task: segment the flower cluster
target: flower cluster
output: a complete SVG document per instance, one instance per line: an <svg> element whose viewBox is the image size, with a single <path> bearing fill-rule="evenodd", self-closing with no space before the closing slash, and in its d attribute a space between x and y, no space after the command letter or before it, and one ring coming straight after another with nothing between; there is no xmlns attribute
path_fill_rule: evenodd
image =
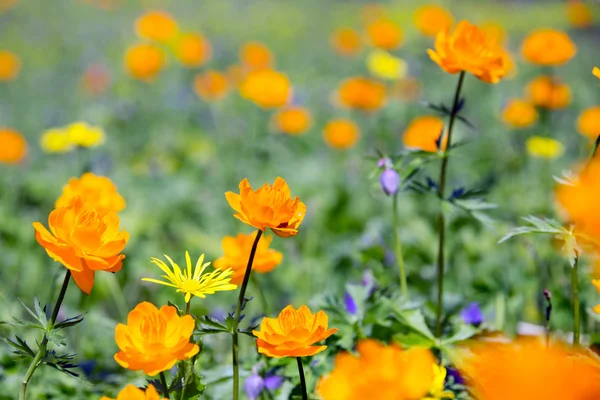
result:
<svg viewBox="0 0 600 400"><path fill-rule="evenodd" d="M42 135L40 141L40 145L44 151L52 153L61 153L70 151L80 147L94 147L103 144L105 139L105 133L100 127L90 125L84 122L76 122L64 127L52 128L45 131Z"/></svg>

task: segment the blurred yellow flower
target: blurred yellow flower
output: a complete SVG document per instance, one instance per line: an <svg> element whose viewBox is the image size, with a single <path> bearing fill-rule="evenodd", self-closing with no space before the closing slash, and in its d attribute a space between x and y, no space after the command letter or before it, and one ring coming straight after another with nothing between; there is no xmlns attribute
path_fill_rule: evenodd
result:
<svg viewBox="0 0 600 400"><path fill-rule="evenodd" d="M76 122L66 127L65 130L70 142L75 146L88 147L94 147L103 144L105 139L105 135L102 129L96 126L91 126L84 122Z"/></svg>
<svg viewBox="0 0 600 400"><path fill-rule="evenodd" d="M186 251L186 269L182 272L181 268L169 256L164 255L171 265L172 271L162 260L152 257L151 262L158 266L165 274L162 276L166 281L149 278L143 278L142 280L159 284L175 288L177 292L184 294L186 303L189 303L192 296L203 298L218 291L227 291L236 289L237 285L229 283L234 273L231 269L222 270L216 269L210 273L202 274L211 262L204 263L204 253L199 257L193 271L189 252Z"/></svg>
<svg viewBox="0 0 600 400"><path fill-rule="evenodd" d="M354 29L350 28L341 28L332 33L330 41L332 46L338 54L345 56L349 56L356 55L361 49L362 45L360 35Z"/></svg>
<svg viewBox="0 0 600 400"><path fill-rule="evenodd" d="M171 15L162 11L151 11L144 14L137 19L135 23L135 30L139 37L146 39L154 40L160 42L166 42L174 38L178 32L178 28L177 23Z"/></svg>
<svg viewBox="0 0 600 400"><path fill-rule="evenodd" d="M592 72L593 75L599 79L600 79L600 68L596 66L594 66Z"/></svg>
<svg viewBox="0 0 600 400"><path fill-rule="evenodd" d="M525 38L521 48L521 53L528 62L539 65L550 66L558 66L565 63L574 57L577 51L577 47L571 40L567 34L561 31L545 28L547 29L538 29Z"/></svg>
<svg viewBox="0 0 600 400"><path fill-rule="evenodd" d="M9 164L16 164L23 160L27 154L28 150L27 142L21 133L13 129L0 127L0 143L3 143L0 147L0 164L4 163Z"/></svg>
<svg viewBox="0 0 600 400"><path fill-rule="evenodd" d="M438 365L434 363L432 366L433 372L433 379L431 387L427 396L421 400L433 400L454 399L455 397L454 393L450 391L445 391L444 386L447 373L446 368Z"/></svg>
<svg viewBox="0 0 600 400"><path fill-rule="evenodd" d="M100 400L161 400L160 396L152 384L148 385L149 386L145 390L140 389L133 385L129 384L118 393L116 399L114 399L104 396ZM163 398L162 400L167 400Z"/></svg>
<svg viewBox="0 0 600 400"><path fill-rule="evenodd" d="M5 81L10 81L16 79L19 73L21 67L21 63L19 58L13 53L5 50L0 50L0 82Z"/></svg>
<svg viewBox="0 0 600 400"><path fill-rule="evenodd" d="M534 105L553 110L565 108L571 103L571 90L569 86L558 79L559 78L542 75L534 79L527 85L525 90L528 98Z"/></svg>
<svg viewBox="0 0 600 400"><path fill-rule="evenodd" d="M563 154L564 150L563 144L554 139L545 137L534 136L528 139L526 143L527 153L534 157L552 159L558 157Z"/></svg>
<svg viewBox="0 0 600 400"><path fill-rule="evenodd" d="M441 6L435 5L426 5L418 8L413 18L414 24L423 35L428 36L436 36L438 32L451 27L453 23L453 18L450 12Z"/></svg>
<svg viewBox="0 0 600 400"><path fill-rule="evenodd" d="M566 10L568 19L571 25L576 28L586 28L592 25L593 22L591 10L587 4L580 0L568 0L566 5L567 9Z"/></svg>
<svg viewBox="0 0 600 400"><path fill-rule="evenodd" d="M40 139L40 144L42 148L45 152L52 153L60 153L67 152L73 149L74 147L67 134L65 130L60 128L53 128L45 131L42 135Z"/></svg>
<svg viewBox="0 0 600 400"><path fill-rule="evenodd" d="M360 130L357 124L350 120L344 119L335 119L328 122L323 129L323 136L326 143L331 147L335 149L348 149L354 147L360 138Z"/></svg>
<svg viewBox="0 0 600 400"><path fill-rule="evenodd" d="M379 78L393 80L402 79L407 76L408 67L407 62L400 58L395 57L384 50L378 49L374 49L369 54L367 58L367 66L371 74Z"/></svg>
<svg viewBox="0 0 600 400"><path fill-rule="evenodd" d="M579 116L577 122L577 129L580 134L587 136L593 140L595 140L600 134L600 106L595 106L585 109Z"/></svg>
<svg viewBox="0 0 600 400"><path fill-rule="evenodd" d="M305 133L310 127L312 122L312 118L310 112L307 108L297 106L287 107L279 111L273 115L273 121L276 131L290 135L300 135Z"/></svg>
<svg viewBox="0 0 600 400"><path fill-rule="evenodd" d="M174 53L176 57L182 65L189 68L202 66L212 58L212 46L208 39L199 33L188 33L178 37L174 45Z"/></svg>
<svg viewBox="0 0 600 400"><path fill-rule="evenodd" d="M507 125L514 128L524 128L532 125L538 120L538 113L535 107L530 101L521 99L511 99L505 107L502 114L502 120Z"/></svg>
<svg viewBox="0 0 600 400"><path fill-rule="evenodd" d="M367 32L367 36L371 44L376 47L388 50L398 49L402 45L403 39L403 33L397 23L385 18L381 18L369 23L366 28Z"/></svg>
<svg viewBox="0 0 600 400"><path fill-rule="evenodd" d="M242 96L252 101L261 107L266 108L275 108L283 106L290 100L292 89L289 79L284 73L269 69L261 69L250 72L245 78L239 89Z"/></svg>
<svg viewBox="0 0 600 400"><path fill-rule="evenodd" d="M162 50L157 46L150 44L140 44L129 47L126 52L125 57L125 67L127 72L134 78L148 82L153 80L164 67L166 62L165 56Z"/></svg>

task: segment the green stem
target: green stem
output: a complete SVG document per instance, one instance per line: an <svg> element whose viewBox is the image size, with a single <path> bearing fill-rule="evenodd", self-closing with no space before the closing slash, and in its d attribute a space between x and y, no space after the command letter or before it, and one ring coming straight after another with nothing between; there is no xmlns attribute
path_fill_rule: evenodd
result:
<svg viewBox="0 0 600 400"><path fill-rule="evenodd" d="M166 399L169 399L169 389L167 384L166 377L164 371L162 372L160 372L160 378L161 384L163 388L163 394Z"/></svg>
<svg viewBox="0 0 600 400"><path fill-rule="evenodd" d="M190 314L191 300L191 299L190 297L190 302L189 300L186 304L185 314L188 315Z"/></svg>
<svg viewBox="0 0 600 400"><path fill-rule="evenodd" d="M402 297L405 299L407 298L407 281L406 270L403 255L402 247L399 232L398 204L398 193L393 194L393 225L394 229L395 249L396 260L398 265L400 278L400 284Z"/></svg>
<svg viewBox="0 0 600 400"><path fill-rule="evenodd" d="M239 400L239 376L238 343L238 332L239 320L243 302L245 298L245 294L250 276L252 271L252 266L258 243L263 232L259 229L257 232L249 257L245 273L237 302L233 325L232 334L233 343L232 350L232 354L233 358L232 362L233 366L233 400Z"/></svg>
<svg viewBox="0 0 600 400"><path fill-rule="evenodd" d="M439 239L438 244L437 271L437 283L438 287L437 298L436 327L436 335L439 339L442 335L443 291L445 260L444 256L445 236L445 217L442 209L440 209L438 220ZM452 136L455 119L457 112L457 107L460 100L460 95L466 73L463 70L460 74L457 86L455 91L454 98L449 121L446 145L443 151L444 152L440 171L440 176L438 190L438 195L443 203L449 158L447 153L452 144ZM440 143L443 147L443 137Z"/></svg>
<svg viewBox="0 0 600 400"><path fill-rule="evenodd" d="M579 254L576 253L574 264L572 268L571 282L573 295L573 308L574 330L573 345L578 346L580 342L580 304L579 295L578 274Z"/></svg>
<svg viewBox="0 0 600 400"><path fill-rule="evenodd" d="M308 396L307 392L306 383L302 361L301 357L296 357L298 368L300 380L302 396L302 400L308 400Z"/></svg>
<svg viewBox="0 0 600 400"><path fill-rule="evenodd" d="M270 312L268 304L265 293L264 293L256 275L256 273L252 273L251 276L251 280L257 291L261 302L262 308L264 312L265 316L270 314Z"/></svg>
<svg viewBox="0 0 600 400"><path fill-rule="evenodd" d="M46 354L48 339L46 334L45 334L38 348L38 351L35 356L30 365L22 382L21 392L20 390L19 400L25 400L27 388L29 382L36 370L42 363L45 358ZM52 330L58 316L60 308L65 296L71 276L71 272L67 268L67 270L61 289L48 324L48 331Z"/></svg>

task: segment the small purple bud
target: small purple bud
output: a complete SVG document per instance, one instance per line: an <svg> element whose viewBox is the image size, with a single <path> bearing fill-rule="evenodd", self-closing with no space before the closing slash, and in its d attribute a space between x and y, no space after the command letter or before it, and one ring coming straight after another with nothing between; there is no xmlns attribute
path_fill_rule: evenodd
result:
<svg viewBox="0 0 600 400"><path fill-rule="evenodd" d="M344 302L346 309L346 310L349 314L354 315L357 313L357 306L355 301L351 295L347 292L345 290L344 295Z"/></svg>
<svg viewBox="0 0 600 400"><path fill-rule="evenodd" d="M364 287L368 289L368 296L370 297L373 293L374 292L376 287L375 282L372 271L368 269L363 272L362 276L361 283Z"/></svg>
<svg viewBox="0 0 600 400"><path fill-rule="evenodd" d="M400 178L397 172L393 169L387 169L382 172L380 179L380 185L387 196L396 194L399 188Z"/></svg>
<svg viewBox="0 0 600 400"><path fill-rule="evenodd" d="M480 325L483 321L483 314L477 302L472 302L463 309L460 314L462 319L464 323L476 326Z"/></svg>
<svg viewBox="0 0 600 400"><path fill-rule="evenodd" d="M392 168L393 165L391 160L387 157L382 157L384 158L379 159L377 165L378 168L383 168L387 169Z"/></svg>
<svg viewBox="0 0 600 400"><path fill-rule="evenodd" d="M446 367L447 373L447 379L453 376L453 380L455 384L464 384L465 382L464 378L461 375L457 369Z"/></svg>
<svg viewBox="0 0 600 400"><path fill-rule="evenodd" d="M265 388L271 391L275 391L281 387L284 381L284 377L276 375L272 375L265 377L264 382L264 384Z"/></svg>
<svg viewBox="0 0 600 400"><path fill-rule="evenodd" d="M257 400L261 394L265 387L265 383L262 377L258 373L256 366L252 369L252 374L246 378L244 385L245 392L247 396L250 400Z"/></svg>

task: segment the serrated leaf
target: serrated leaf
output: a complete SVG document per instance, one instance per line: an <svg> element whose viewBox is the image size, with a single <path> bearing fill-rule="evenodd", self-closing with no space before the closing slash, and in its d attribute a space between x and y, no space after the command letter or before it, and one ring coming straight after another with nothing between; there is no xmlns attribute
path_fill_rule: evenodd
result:
<svg viewBox="0 0 600 400"><path fill-rule="evenodd" d="M204 316L198 319L199 326L196 331L199 334L211 334L225 332L232 333L232 327L227 326L222 322L214 318L208 316ZM233 317L232 320L233 323Z"/></svg>
<svg viewBox="0 0 600 400"><path fill-rule="evenodd" d="M64 334L56 330L51 330L46 333L46 337L49 343L53 343L57 346L66 346L67 344L66 338Z"/></svg>
<svg viewBox="0 0 600 400"><path fill-rule="evenodd" d="M36 308L36 312L32 311L21 299L17 298L19 302L33 318L37 321L42 325L44 330L47 330L48 324L48 322L45 313L43 312L40 314L37 313L38 309L40 312L42 311L37 300L37 298L34 298L34 307Z"/></svg>
<svg viewBox="0 0 600 400"><path fill-rule="evenodd" d="M519 235L530 234L551 234L555 235L566 234L572 234L569 230L564 227L558 222L552 219L544 219L532 216L522 218L531 225L527 226L522 226L510 229L505 236L500 239L498 243L502 243L511 238Z"/></svg>
<svg viewBox="0 0 600 400"><path fill-rule="evenodd" d="M85 314L81 314L67 319L55 324L53 328L54 330L58 330L74 326L82 322L84 318L83 315Z"/></svg>
<svg viewBox="0 0 600 400"><path fill-rule="evenodd" d="M196 399L204 393L205 386L201 381L201 377L196 374L194 370L194 364L195 358L178 362L178 370L176 375L173 379L169 391L176 394L172 398Z"/></svg>
<svg viewBox="0 0 600 400"><path fill-rule="evenodd" d="M420 309L409 309L407 310L395 310L395 314L399 322L415 332L416 332L429 339L435 341L436 339L432 332L430 330L425 321L424 315L422 313Z"/></svg>
<svg viewBox="0 0 600 400"><path fill-rule="evenodd" d="M471 325L462 324L456 332L451 336L447 338L442 339L441 342L442 345L447 345L463 341L472 337L481 330Z"/></svg>
<svg viewBox="0 0 600 400"><path fill-rule="evenodd" d="M3 341L17 350L19 354L26 356L35 357L34 351L27 345L26 341L22 339L18 336L14 336L16 341L14 341L9 338L4 336L0 336L0 341Z"/></svg>

